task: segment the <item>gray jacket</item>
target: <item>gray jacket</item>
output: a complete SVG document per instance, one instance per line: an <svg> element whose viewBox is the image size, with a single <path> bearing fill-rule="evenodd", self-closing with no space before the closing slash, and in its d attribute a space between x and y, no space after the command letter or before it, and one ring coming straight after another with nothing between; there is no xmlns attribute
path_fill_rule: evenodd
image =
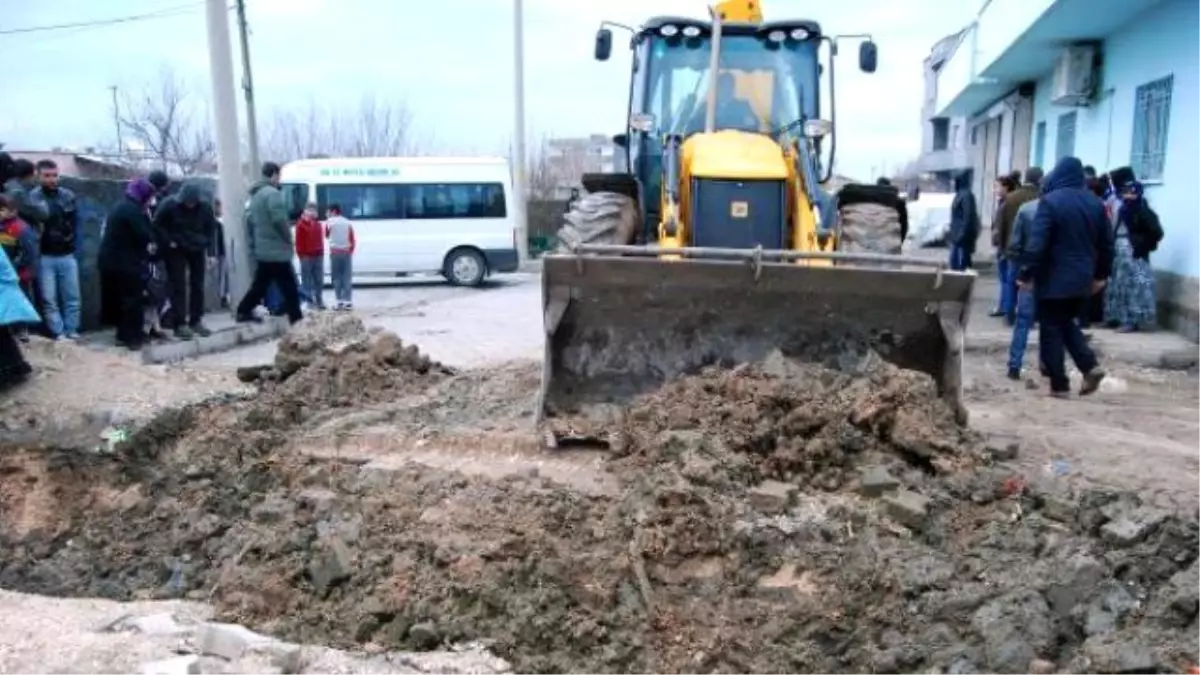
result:
<svg viewBox="0 0 1200 675"><path fill-rule="evenodd" d="M1008 246L1004 256L1009 260L1020 260L1025 253L1040 199L1036 198L1021 205L1018 210L1013 223Z"/></svg>

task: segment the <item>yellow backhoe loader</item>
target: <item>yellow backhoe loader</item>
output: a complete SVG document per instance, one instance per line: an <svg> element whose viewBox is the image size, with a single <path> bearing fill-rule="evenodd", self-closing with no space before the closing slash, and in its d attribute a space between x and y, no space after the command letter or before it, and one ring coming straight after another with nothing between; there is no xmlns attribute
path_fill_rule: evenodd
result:
<svg viewBox="0 0 1200 675"><path fill-rule="evenodd" d="M807 20L764 21L759 0L728 0L709 9L710 21L671 17L652 18L638 29L606 22L596 35L595 57L603 62L611 56L614 27L631 33L632 61L627 132L614 137L624 171L584 176L585 197L560 234L561 248L543 258L543 302L546 343L538 421L585 417L711 364L731 365L763 359L775 349L792 358L847 367L871 350L894 364L932 374L943 395L961 410L961 354L975 274L951 271L927 259L839 252L839 227L832 199L820 186L831 177L835 144L834 68L839 40L823 35L818 23ZM877 47L868 37L859 44L859 67L868 74L876 69ZM828 119L821 116L821 81L829 83ZM829 51L824 68L818 59L822 45Z"/></svg>

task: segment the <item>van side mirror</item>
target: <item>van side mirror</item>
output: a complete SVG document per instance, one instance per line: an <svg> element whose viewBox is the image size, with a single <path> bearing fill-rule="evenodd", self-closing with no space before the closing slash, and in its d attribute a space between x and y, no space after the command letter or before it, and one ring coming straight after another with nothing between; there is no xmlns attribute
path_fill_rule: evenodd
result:
<svg viewBox="0 0 1200 675"><path fill-rule="evenodd" d="M595 40L594 53L594 58L599 61L606 61L610 58L612 49L612 40L613 38L611 30L607 28L602 28L597 31Z"/></svg>
<svg viewBox="0 0 1200 675"><path fill-rule="evenodd" d="M862 71L866 73L875 73L877 66L877 45L872 41L868 40L859 44L859 66Z"/></svg>
<svg viewBox="0 0 1200 675"><path fill-rule="evenodd" d="M620 133L612 136L612 141L614 145L620 148L627 148L629 144L629 138L628 134L624 133Z"/></svg>

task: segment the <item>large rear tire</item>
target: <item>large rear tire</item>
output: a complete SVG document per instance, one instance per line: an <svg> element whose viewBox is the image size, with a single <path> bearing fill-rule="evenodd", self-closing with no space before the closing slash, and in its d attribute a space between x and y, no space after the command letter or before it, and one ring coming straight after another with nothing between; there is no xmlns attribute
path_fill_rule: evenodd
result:
<svg viewBox="0 0 1200 675"><path fill-rule="evenodd" d="M565 252L580 244L597 244L624 245L632 243L639 228L639 216L636 202L629 196L613 192L589 192L576 201L564 218L564 223L557 234L557 251Z"/></svg>

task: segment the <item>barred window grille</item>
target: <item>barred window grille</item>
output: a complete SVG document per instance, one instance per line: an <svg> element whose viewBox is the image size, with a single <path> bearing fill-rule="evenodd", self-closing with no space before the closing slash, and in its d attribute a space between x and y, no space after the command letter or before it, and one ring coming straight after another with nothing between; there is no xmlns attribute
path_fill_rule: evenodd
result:
<svg viewBox="0 0 1200 675"><path fill-rule="evenodd" d="M1169 117L1173 87L1173 74L1138 87L1136 91L1131 159L1130 165L1138 178L1144 181L1159 181L1163 178L1168 136Z"/></svg>
<svg viewBox="0 0 1200 675"><path fill-rule="evenodd" d="M1035 133L1035 147L1033 165L1039 167L1044 167L1045 153L1046 135L1047 129L1045 120L1037 123Z"/></svg>
<svg viewBox="0 0 1200 675"><path fill-rule="evenodd" d="M1057 123L1056 148L1055 158L1056 163L1066 157L1075 155L1077 119L1077 113L1073 111L1059 116Z"/></svg>

